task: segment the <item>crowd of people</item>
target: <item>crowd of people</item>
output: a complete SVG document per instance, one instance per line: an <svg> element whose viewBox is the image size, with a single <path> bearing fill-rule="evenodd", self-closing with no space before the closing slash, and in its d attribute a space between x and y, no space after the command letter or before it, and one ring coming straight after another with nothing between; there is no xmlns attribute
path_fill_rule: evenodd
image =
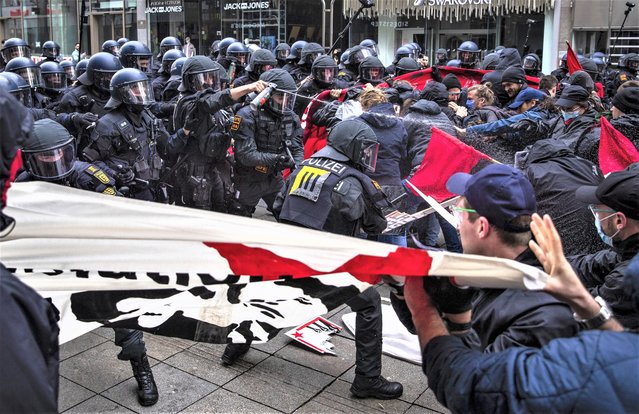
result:
<svg viewBox="0 0 639 414"><path fill-rule="evenodd" d="M7 39L0 50L4 63L0 78L3 119L13 110L25 119L14 141L20 148L24 165L16 181L46 181L99 193L251 217L261 199L279 222L407 247L409 234L416 244L437 249L440 231L449 251L510 259L544 269L553 277L543 293L510 289L460 289L445 278L391 282L393 307L408 330L419 335L424 352L424 371L440 402L454 411L498 411L581 410L630 411L639 406L636 374L639 361L639 271L629 263L639 251L639 163L604 178L599 163L600 118L609 118L611 125L639 149L639 54L622 55L614 71L600 52L578 58L582 69L569 74L565 58L551 75L540 73L540 57L529 53L522 58L516 48L499 47L484 56L472 40L462 43L451 61L445 49L438 50L425 87L419 90L401 76L430 67L417 43L400 46L390 66L381 62L375 41L368 39L333 57L318 43L279 44L273 51L229 37L213 42L209 55L197 55L194 46L171 36L163 39L155 56L146 44L126 39L105 41L100 52L76 63L60 59L60 47L53 41L43 43L43 59L35 64L28 44L20 38ZM461 197L453 210L459 221L457 229L437 214L383 234L390 211L415 212L426 205L405 186L422 164L434 126L491 157L494 162L481 163L469 174L455 174L447 181L448 191ZM400 398L403 386L382 377L382 319L380 295L373 286L347 302L356 313L356 375L350 391L358 398ZM157 403L158 394L141 331L116 328L115 343L123 348L117 358L130 361L138 386L138 403L147 406ZM326 147L305 154L304 125L326 127ZM453 72L441 77L445 67L487 70L480 82L467 88ZM221 361L230 366L249 350L250 343L228 344ZM16 152L3 140L3 174L7 177ZM617 334L580 332L593 329L623 331ZM561 382L544 378L556 368ZM611 393L610 399L591 388L596 385ZM309 103L318 104L316 110L304 116ZM3 229L10 227L11 219L2 215ZM538 88L529 87L530 77L538 78ZM326 90L329 96L318 103L316 97ZM15 408L29 401L13 401ZM618 364L612 373L605 367Z"/></svg>

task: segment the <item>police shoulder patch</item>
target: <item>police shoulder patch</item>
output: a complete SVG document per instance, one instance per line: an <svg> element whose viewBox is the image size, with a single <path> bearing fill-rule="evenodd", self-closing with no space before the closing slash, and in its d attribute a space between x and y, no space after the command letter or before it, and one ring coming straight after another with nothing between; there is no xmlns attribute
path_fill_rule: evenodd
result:
<svg viewBox="0 0 639 414"><path fill-rule="evenodd" d="M624 82L628 80L628 78L626 74L624 73L625 74L620 74L619 79Z"/></svg>
<svg viewBox="0 0 639 414"><path fill-rule="evenodd" d="M92 165L91 165L85 170L90 174L92 175L102 183L105 184L109 184L110 180L108 176L100 169Z"/></svg>
<svg viewBox="0 0 639 414"><path fill-rule="evenodd" d="M110 187L106 187L102 192L103 194L110 195L116 195L116 192L114 188L109 186Z"/></svg>
<svg viewBox="0 0 639 414"><path fill-rule="evenodd" d="M351 185L352 184L345 180L340 180L337 184L332 190L339 194L344 196L347 195L350 189Z"/></svg>
<svg viewBox="0 0 639 414"><path fill-rule="evenodd" d="M231 131L237 131L240 127L240 126L242 119L239 115L235 115L233 118L233 120L232 124L230 128Z"/></svg>
<svg viewBox="0 0 639 414"><path fill-rule="evenodd" d="M381 187L376 180L372 179L371 180L373 184L377 190L381 191Z"/></svg>

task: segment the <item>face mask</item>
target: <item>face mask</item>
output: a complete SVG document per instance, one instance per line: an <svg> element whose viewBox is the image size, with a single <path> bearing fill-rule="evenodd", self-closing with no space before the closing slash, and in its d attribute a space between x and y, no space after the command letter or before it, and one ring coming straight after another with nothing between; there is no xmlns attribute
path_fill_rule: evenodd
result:
<svg viewBox="0 0 639 414"><path fill-rule="evenodd" d="M474 109L474 101L470 99L469 98L466 102L466 106L468 110Z"/></svg>
<svg viewBox="0 0 639 414"><path fill-rule="evenodd" d="M601 219L595 219L595 226L597 230L597 232L602 241L607 245L611 247L613 247L614 243L613 238L619 233L621 229L619 229L611 236L609 236L604 233L601 225L601 221L609 218L615 215L616 214L612 214L612 215L606 217L600 220Z"/></svg>
<svg viewBox="0 0 639 414"><path fill-rule="evenodd" d="M562 112L561 110L562 116L565 122L567 122L579 116L580 115L578 111L572 112L566 112L562 110Z"/></svg>

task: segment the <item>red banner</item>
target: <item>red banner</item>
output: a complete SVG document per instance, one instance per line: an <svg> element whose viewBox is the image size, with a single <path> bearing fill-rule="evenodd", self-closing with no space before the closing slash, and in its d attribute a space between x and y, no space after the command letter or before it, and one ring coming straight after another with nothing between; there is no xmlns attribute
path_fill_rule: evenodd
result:
<svg viewBox="0 0 639 414"><path fill-rule="evenodd" d="M616 171L622 170L631 164L639 161L639 151L628 138L614 128L605 117L601 117L600 121L601 129L599 148L599 164L604 174Z"/></svg>

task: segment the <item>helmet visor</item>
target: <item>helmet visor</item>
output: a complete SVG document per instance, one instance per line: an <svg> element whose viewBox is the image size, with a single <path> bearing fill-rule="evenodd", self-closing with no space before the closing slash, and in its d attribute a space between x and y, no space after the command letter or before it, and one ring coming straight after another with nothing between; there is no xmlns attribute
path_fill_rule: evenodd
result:
<svg viewBox="0 0 639 414"><path fill-rule="evenodd" d="M69 65L70 66L65 66L64 68L67 79L72 80L74 80L76 75L75 73L75 69L73 66Z"/></svg>
<svg viewBox="0 0 639 414"><path fill-rule="evenodd" d="M120 91L120 95L123 103L132 105L145 106L155 102L153 91L148 81L139 81L125 84L119 87Z"/></svg>
<svg viewBox="0 0 639 414"><path fill-rule="evenodd" d="M360 160L359 164L364 167L367 171L374 172L376 168L377 157L378 155L379 143L375 141L364 140L361 145Z"/></svg>
<svg viewBox="0 0 639 414"><path fill-rule="evenodd" d="M105 91L110 91L110 85L111 79L115 73L115 71L107 71L93 70L93 85L100 90Z"/></svg>
<svg viewBox="0 0 639 414"><path fill-rule="evenodd" d="M331 83L337 75L337 73L338 69L334 67L335 68L326 67L328 68L318 68L314 69L316 79L320 81L326 83Z"/></svg>
<svg viewBox="0 0 639 414"><path fill-rule="evenodd" d="M62 178L69 174L72 170L75 159L75 144L73 138L66 143L56 148L33 152L22 150L24 164L27 170L33 175L38 178L46 180L54 180Z"/></svg>
<svg viewBox="0 0 639 414"><path fill-rule="evenodd" d="M151 70L152 61L152 57L150 56L145 55L141 56L135 56L135 65L134 67L145 73L150 72Z"/></svg>
<svg viewBox="0 0 639 414"><path fill-rule="evenodd" d="M534 58L530 57L525 57L522 65L524 69L532 70L537 68L537 62Z"/></svg>
<svg viewBox="0 0 639 414"><path fill-rule="evenodd" d="M323 54L325 53L317 52L312 52L314 53L309 53L307 56L307 60L305 61L312 64L319 56L325 55Z"/></svg>
<svg viewBox="0 0 639 414"><path fill-rule="evenodd" d="M384 72L384 68L378 67L368 67L364 68L361 68L361 75L362 79L371 82L380 82L383 80Z"/></svg>
<svg viewBox="0 0 639 414"><path fill-rule="evenodd" d="M30 48L27 46L14 46L6 48L2 51L2 55L5 61L8 62L12 59L16 57L30 57L31 55Z"/></svg>
<svg viewBox="0 0 639 414"><path fill-rule="evenodd" d="M363 48L355 53L352 60L352 63L359 65L366 57L372 56L372 52L367 48Z"/></svg>
<svg viewBox="0 0 639 414"><path fill-rule="evenodd" d="M459 51L458 54L458 58L462 63L467 64L475 63L476 59L476 52L466 51Z"/></svg>
<svg viewBox="0 0 639 414"><path fill-rule="evenodd" d="M106 49L105 52L110 53L115 56L119 56L119 46L113 46Z"/></svg>
<svg viewBox="0 0 639 414"><path fill-rule="evenodd" d="M193 91L199 91L211 88L215 91L220 90L220 80L218 70L203 72L202 73L190 74L190 81L191 87Z"/></svg>
<svg viewBox="0 0 639 414"><path fill-rule="evenodd" d="M61 49L53 47L55 48L47 48L43 49L43 55L46 57L50 57L54 58L59 56L60 52L60 50Z"/></svg>
<svg viewBox="0 0 639 414"><path fill-rule="evenodd" d="M290 51L287 49L276 50L276 58L282 60L287 58L285 57L288 57Z"/></svg>
<svg viewBox="0 0 639 414"><path fill-rule="evenodd" d="M236 64L243 65L247 64L248 58L248 52L233 52L228 56L235 59Z"/></svg>
<svg viewBox="0 0 639 414"><path fill-rule="evenodd" d="M175 49L178 50L182 50L181 46L175 45L166 45L160 47L160 52L163 54L167 52L169 50Z"/></svg>
<svg viewBox="0 0 639 414"><path fill-rule="evenodd" d="M440 52L436 54L436 59L439 61L447 60L448 58L447 53L441 52Z"/></svg>
<svg viewBox="0 0 639 414"><path fill-rule="evenodd" d="M28 84L29 82L30 87L37 87L42 85L42 81L39 67L31 67L27 68L22 68L17 70L16 73L22 77Z"/></svg>
<svg viewBox="0 0 639 414"><path fill-rule="evenodd" d="M628 69L632 69L636 70L639 69L639 58L634 58L628 60L626 65Z"/></svg>
<svg viewBox="0 0 639 414"><path fill-rule="evenodd" d="M50 73L42 75L44 87L49 89L60 90L64 89L66 86L67 78L65 73Z"/></svg>
<svg viewBox="0 0 639 414"><path fill-rule="evenodd" d="M290 114L293 110L295 102L295 95L289 92L279 91L275 91L271 96L269 100L269 105L272 110L278 113L283 114Z"/></svg>
<svg viewBox="0 0 639 414"><path fill-rule="evenodd" d="M32 107L32 100L31 89L29 88L22 88L20 89L15 91L11 91L11 94L26 107Z"/></svg>

